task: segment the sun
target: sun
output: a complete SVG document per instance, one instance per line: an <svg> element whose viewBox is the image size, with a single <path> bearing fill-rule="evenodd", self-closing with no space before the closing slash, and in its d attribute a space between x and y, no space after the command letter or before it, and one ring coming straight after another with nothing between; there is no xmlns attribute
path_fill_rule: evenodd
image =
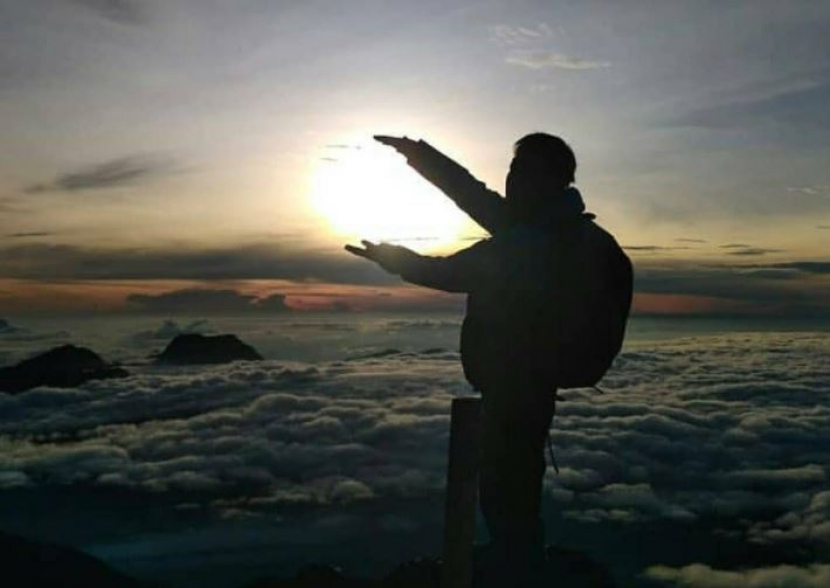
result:
<svg viewBox="0 0 830 588"><path fill-rule="evenodd" d="M466 222L465 218L450 200L405 164L405 159L387 147L372 143L353 143L328 147L317 163L312 177L310 194L312 206L327 222L337 237L354 242L364 239L389 242L424 249L439 249L458 240Z"/></svg>

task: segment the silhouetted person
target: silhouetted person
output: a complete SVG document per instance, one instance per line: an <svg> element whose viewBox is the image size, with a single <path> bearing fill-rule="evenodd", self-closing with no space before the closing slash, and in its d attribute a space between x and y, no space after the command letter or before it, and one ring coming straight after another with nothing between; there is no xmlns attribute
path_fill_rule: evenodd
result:
<svg viewBox="0 0 830 588"><path fill-rule="evenodd" d="M447 257L425 257L403 247L363 241L364 249L347 245L346 250L371 260L409 282L439 290L468 293L467 312L461 332L461 357L466 378L483 396L483 434L479 488L481 509L491 538L490 556L497 564L494 586L522 585L543 559L544 527L540 515L542 481L545 468L544 445L554 412L557 387L570 380L556 345L602 345L602 341L558 340L557 332L597 333L591 313L577 311L593 301L605 305L592 292L611 289L620 293L611 304L623 323L628 316L632 275L629 261L611 236L592 222L594 215L587 214L579 191L572 186L577 163L572 150L561 138L539 132L523 137L514 145L514 155L506 181L506 199L487 188L462 167L421 140L380 136L376 139L397 149L419 173L439 188L493 236ZM609 343L614 356L619 350L618 343Z"/></svg>

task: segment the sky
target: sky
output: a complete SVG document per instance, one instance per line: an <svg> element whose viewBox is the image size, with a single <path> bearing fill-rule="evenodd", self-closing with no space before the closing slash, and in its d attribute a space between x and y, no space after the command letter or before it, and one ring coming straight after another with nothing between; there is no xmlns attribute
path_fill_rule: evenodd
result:
<svg viewBox="0 0 830 588"><path fill-rule="evenodd" d="M635 311L646 314L732 314L822 317L830 315L830 173L827 166L830 146L830 3L819 1L674 2L382 1L0 0L0 314L153 310L186 299L203 311L460 309L458 298L411 287L342 251L342 245L365 238L393 240L434 255L459 250L486 234L371 136L380 133L423 138L456 159L495 190L502 191L514 141L533 130L559 134L572 144L579 160L576 183L599 222L616 236L635 262Z"/></svg>

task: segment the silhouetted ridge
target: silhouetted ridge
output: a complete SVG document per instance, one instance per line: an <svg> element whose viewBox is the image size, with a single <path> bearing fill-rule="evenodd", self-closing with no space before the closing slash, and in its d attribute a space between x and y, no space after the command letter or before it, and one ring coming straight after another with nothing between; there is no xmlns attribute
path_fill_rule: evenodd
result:
<svg viewBox="0 0 830 588"><path fill-rule="evenodd" d="M439 558L423 557L400 564L380 579L353 578L346 576L336 567L317 564L307 566L299 570L294 578L280 579L262 579L245 585L244 588L440 588L441 562ZM548 588L554 586L568 588L616 588L613 578L607 569L579 551L549 545L545 551L545 563L528 588ZM504 583L491 568L493 562L488 561L488 549L484 546L477 546L474 553L474 572L472 588L502 588Z"/></svg>
<svg viewBox="0 0 830 588"><path fill-rule="evenodd" d="M0 567L2 571L2 585L17 588L43 588L50 587L73 588L139 588L140 583L110 568L101 561L76 549L36 541L15 535L0 532Z"/></svg>
<svg viewBox="0 0 830 588"><path fill-rule="evenodd" d="M262 360L263 358L254 348L246 344L233 334L210 336L192 333L176 336L156 359L156 363L185 365L196 364L217 364L226 363L238 360Z"/></svg>
<svg viewBox="0 0 830 588"><path fill-rule="evenodd" d="M24 391L39 386L70 387L78 386L90 380L123 377L129 375L126 370L106 363L95 353L89 349L68 344L51 349L46 352L20 362L16 365L0 369L0 391L15 393Z"/></svg>

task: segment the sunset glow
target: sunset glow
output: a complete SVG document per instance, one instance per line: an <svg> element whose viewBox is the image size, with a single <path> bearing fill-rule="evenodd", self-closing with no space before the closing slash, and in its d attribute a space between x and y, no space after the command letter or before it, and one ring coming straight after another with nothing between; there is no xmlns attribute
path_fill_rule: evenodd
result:
<svg viewBox="0 0 830 588"><path fill-rule="evenodd" d="M348 241L356 242L362 239L391 242L407 246L432 249L455 242L460 236L466 219L450 201L406 166L404 159L386 148L366 142L354 144L335 144L325 150L314 171L310 196L313 208L324 218L336 235Z"/></svg>

